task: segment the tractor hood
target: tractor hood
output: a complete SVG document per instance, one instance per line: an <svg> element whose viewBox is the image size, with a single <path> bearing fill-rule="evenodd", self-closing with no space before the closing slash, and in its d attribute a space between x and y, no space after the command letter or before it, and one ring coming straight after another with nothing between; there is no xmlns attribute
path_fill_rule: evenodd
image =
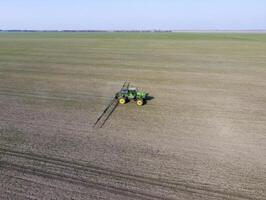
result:
<svg viewBox="0 0 266 200"><path fill-rule="evenodd" d="M143 91L138 91L137 93L137 97L138 96L144 99L147 98L148 95L149 94Z"/></svg>

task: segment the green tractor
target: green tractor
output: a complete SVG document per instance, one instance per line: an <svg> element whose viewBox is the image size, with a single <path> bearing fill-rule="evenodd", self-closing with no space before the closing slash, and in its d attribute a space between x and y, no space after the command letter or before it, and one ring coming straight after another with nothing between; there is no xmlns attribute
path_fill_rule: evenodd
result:
<svg viewBox="0 0 266 200"><path fill-rule="evenodd" d="M117 101L121 104L124 104L132 100L134 100L138 106L140 106L144 105L148 96L148 93L141 91L134 87L129 87L129 83L128 82L127 86L121 87L123 88L119 91L121 92L116 93L115 98L119 100Z"/></svg>

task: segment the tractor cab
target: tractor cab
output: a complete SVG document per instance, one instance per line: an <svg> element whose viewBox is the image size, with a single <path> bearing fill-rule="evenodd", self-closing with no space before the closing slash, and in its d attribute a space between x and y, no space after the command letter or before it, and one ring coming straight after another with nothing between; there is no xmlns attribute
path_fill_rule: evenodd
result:
<svg viewBox="0 0 266 200"><path fill-rule="evenodd" d="M128 95L130 99L135 99L137 95L137 91L139 91L135 88L129 88L128 91Z"/></svg>

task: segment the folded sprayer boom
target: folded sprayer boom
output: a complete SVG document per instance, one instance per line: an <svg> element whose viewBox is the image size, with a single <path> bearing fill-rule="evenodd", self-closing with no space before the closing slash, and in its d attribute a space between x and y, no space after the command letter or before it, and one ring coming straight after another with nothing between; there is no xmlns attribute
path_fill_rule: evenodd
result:
<svg viewBox="0 0 266 200"><path fill-rule="evenodd" d="M104 110L100 116L99 116L94 124L94 127L98 127L99 128L103 127L105 123L114 111L116 108L118 104L118 100L116 96L110 101L110 102ZM128 88L130 84L130 82L126 81L125 81L120 91L121 91L125 88Z"/></svg>

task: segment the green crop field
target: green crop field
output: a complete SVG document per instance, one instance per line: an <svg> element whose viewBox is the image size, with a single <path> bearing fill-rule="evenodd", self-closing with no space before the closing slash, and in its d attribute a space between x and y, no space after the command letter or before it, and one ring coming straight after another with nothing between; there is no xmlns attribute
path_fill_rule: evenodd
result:
<svg viewBox="0 0 266 200"><path fill-rule="evenodd" d="M7 33L1 32L0 38L0 199L41 199L44 195L49 199L214 199L266 199L266 34L252 33ZM132 84L147 92L153 97L141 108L132 103L119 105L102 128L94 128L93 124L125 81L129 80Z"/></svg>

